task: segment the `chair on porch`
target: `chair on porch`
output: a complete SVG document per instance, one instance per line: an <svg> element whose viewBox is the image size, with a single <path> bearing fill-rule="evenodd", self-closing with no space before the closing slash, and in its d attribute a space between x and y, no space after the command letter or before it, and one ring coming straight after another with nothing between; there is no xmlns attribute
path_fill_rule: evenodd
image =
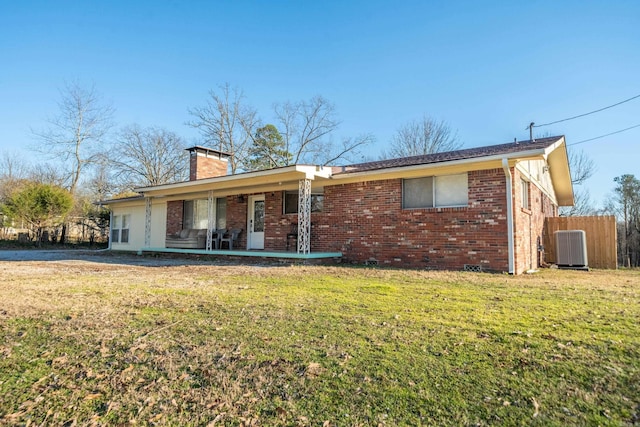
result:
<svg viewBox="0 0 640 427"><path fill-rule="evenodd" d="M224 233L220 239L219 245L221 250L224 242L227 242L229 249L229 250L233 250L233 244L237 241L239 234L243 231L240 229L232 229Z"/></svg>
<svg viewBox="0 0 640 427"><path fill-rule="evenodd" d="M212 233L212 245L213 249L220 249L221 247L221 239L223 236L227 231L226 229L214 229Z"/></svg>

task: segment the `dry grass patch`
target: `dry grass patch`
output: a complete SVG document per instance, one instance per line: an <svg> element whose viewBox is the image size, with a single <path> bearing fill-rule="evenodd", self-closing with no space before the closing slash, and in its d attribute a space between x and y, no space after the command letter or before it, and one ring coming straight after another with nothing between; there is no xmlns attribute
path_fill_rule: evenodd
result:
<svg viewBox="0 0 640 427"><path fill-rule="evenodd" d="M465 273L404 271L333 267L278 267L207 265L161 267L62 261L0 264L0 423L22 425L120 424L187 425L586 425L631 425L640 421L640 273L631 271L578 272L550 270L524 277Z"/></svg>

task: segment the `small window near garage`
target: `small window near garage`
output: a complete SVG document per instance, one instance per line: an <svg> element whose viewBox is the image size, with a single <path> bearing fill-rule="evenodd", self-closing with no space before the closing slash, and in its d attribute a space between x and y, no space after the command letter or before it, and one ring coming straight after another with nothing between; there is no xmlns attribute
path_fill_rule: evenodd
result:
<svg viewBox="0 0 640 427"><path fill-rule="evenodd" d="M284 214L293 214L298 213L298 191L284 191ZM321 191L313 190L311 197L311 212L322 212L323 208L324 200L324 195Z"/></svg>
<svg viewBox="0 0 640 427"><path fill-rule="evenodd" d="M521 190L522 208L526 209L530 209L529 190L529 182L523 179L521 179Z"/></svg>
<svg viewBox="0 0 640 427"><path fill-rule="evenodd" d="M468 205L468 180L466 172L465 174L445 175L441 176L406 179L403 180L403 209L427 208L438 207L459 207Z"/></svg>

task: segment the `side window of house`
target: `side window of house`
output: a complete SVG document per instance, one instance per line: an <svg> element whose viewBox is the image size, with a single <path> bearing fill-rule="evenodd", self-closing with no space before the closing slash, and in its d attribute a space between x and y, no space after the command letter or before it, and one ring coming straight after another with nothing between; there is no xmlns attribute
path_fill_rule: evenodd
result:
<svg viewBox="0 0 640 427"><path fill-rule="evenodd" d="M112 243L128 243L129 241L130 215L114 215L113 218L113 223L111 229L111 239Z"/></svg>
<svg viewBox="0 0 640 427"><path fill-rule="evenodd" d="M403 209L427 208L438 207L456 207L467 206L468 202L468 178L466 173L462 174L448 175L408 179L403 179Z"/></svg>
<svg viewBox="0 0 640 427"><path fill-rule="evenodd" d="M530 209L529 196L529 182L523 179L521 179L521 190L522 208L526 209Z"/></svg>
<svg viewBox="0 0 640 427"><path fill-rule="evenodd" d="M298 191L284 191L284 214L293 214L298 213ZM324 198L324 194L319 191L313 191L311 197L311 212L322 212L323 208Z"/></svg>

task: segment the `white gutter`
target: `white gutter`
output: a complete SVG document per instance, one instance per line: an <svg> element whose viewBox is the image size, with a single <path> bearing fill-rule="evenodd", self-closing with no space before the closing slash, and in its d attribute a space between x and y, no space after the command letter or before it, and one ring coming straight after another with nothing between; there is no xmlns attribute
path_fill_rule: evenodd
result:
<svg viewBox="0 0 640 427"><path fill-rule="evenodd" d="M509 274L514 274L514 237L513 214L512 178L509 166L508 158L503 158L502 163L503 169L505 173L506 189L507 212L508 244L508 256Z"/></svg>

